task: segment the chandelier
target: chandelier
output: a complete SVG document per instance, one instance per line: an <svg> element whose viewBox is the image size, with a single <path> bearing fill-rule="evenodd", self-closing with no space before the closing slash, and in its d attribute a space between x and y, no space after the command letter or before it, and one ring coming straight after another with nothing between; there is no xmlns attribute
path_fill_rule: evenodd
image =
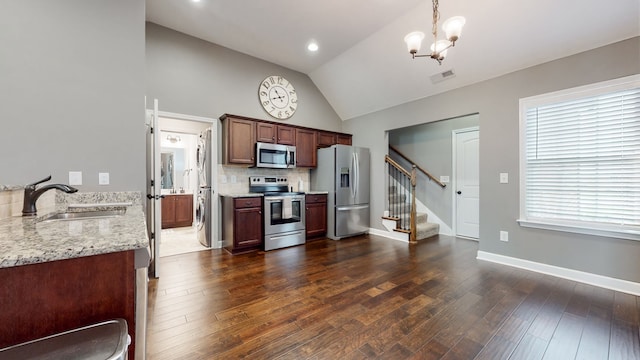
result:
<svg viewBox="0 0 640 360"><path fill-rule="evenodd" d="M447 50L455 45L461 34L462 28L465 23L465 18L461 16L455 16L448 19L444 22L442 27L446 35L446 40L437 40L438 24L440 15L438 8L439 5L438 0L432 0L433 11L432 32L434 41L430 48L431 54L418 54L421 46L421 43L425 36L423 32L417 31L409 33L405 36L404 40L413 59L417 57L429 57L437 61L440 65L447 54Z"/></svg>

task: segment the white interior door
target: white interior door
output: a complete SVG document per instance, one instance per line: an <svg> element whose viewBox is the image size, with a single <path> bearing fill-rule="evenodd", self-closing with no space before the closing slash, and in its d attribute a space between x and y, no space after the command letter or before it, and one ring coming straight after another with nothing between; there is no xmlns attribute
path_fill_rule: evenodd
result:
<svg viewBox="0 0 640 360"><path fill-rule="evenodd" d="M156 278L159 277L159 260L161 237L161 170L160 133L158 125L158 100L154 98L153 110L148 110L146 122L147 126L147 179L149 180L147 184L147 221L148 233L150 244L151 259L149 269L149 275Z"/></svg>
<svg viewBox="0 0 640 360"><path fill-rule="evenodd" d="M456 235L478 239L479 235L479 131L476 127L471 129L458 130L454 132L455 156L455 186L454 191L456 209L455 220L456 218L455 229Z"/></svg>

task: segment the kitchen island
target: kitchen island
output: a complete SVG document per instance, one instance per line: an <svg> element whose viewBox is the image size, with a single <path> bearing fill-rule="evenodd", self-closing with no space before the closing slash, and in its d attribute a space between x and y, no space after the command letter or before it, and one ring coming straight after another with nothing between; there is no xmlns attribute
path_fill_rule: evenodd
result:
<svg viewBox="0 0 640 360"><path fill-rule="evenodd" d="M146 272L149 260L148 243L144 214L140 205L128 206L122 216L75 220L41 221L45 216L22 218L16 216L0 220L0 324L0 348L115 318L122 318L127 321L132 343L129 349L129 359L144 357L135 356L136 338L136 318L142 310L146 310Z"/></svg>

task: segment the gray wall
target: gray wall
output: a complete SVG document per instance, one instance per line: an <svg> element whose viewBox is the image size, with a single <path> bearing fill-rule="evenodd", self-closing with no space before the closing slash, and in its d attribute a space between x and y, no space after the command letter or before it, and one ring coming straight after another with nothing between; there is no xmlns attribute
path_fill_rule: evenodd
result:
<svg viewBox="0 0 640 360"><path fill-rule="evenodd" d="M438 179L442 176L449 176L453 182L452 135L453 130L472 127L479 125L479 118L477 114L406 127L390 131L388 137L389 144L392 145L424 169ZM453 207L452 198L453 187L449 186L443 188L433 182L423 173L418 172L418 182L416 186L416 197L421 201L449 227L453 227L452 216ZM404 164L402 159L397 160Z"/></svg>
<svg viewBox="0 0 640 360"><path fill-rule="evenodd" d="M480 83L357 118L344 123L343 130L354 134L353 145L370 147L372 156L372 174L381 174L372 178L371 225L381 229L380 218L384 209L384 174L383 159L387 149L385 131L422 123L474 113L480 113L480 250L632 281L640 283L640 242L551 231L522 228L516 223L519 213L518 102L520 98L640 73L640 38L636 37L596 49L509 74ZM509 172L509 184L499 184L499 172ZM499 242L499 230L509 231L509 242Z"/></svg>
<svg viewBox="0 0 640 360"><path fill-rule="evenodd" d="M83 185L78 187L82 191L144 190L145 168L144 85L144 0L89 1L85 0L42 0L4 1L0 3L0 73L2 77L0 84L0 184L23 185L51 174L55 182L68 183L68 171L83 171ZM109 172L111 185L98 187L98 172Z"/></svg>
<svg viewBox="0 0 640 360"><path fill-rule="evenodd" d="M156 97L159 101L160 110L183 114L217 118L226 113L268 120L279 121L272 118L261 107L258 100L258 88L262 80L269 75L283 75L293 84L298 94L299 103L296 113L289 119L282 121L284 123L341 132L342 122L307 75L192 37L152 23L146 23L146 42L147 98L149 102Z"/></svg>

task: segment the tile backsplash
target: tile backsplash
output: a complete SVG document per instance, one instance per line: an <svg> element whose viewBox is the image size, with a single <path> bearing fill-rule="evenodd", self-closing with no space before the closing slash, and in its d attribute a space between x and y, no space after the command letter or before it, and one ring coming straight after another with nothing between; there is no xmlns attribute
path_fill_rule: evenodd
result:
<svg viewBox="0 0 640 360"><path fill-rule="evenodd" d="M249 176L266 176L270 175L283 176L288 176L289 185L292 186L294 191L299 191L298 184L299 179L303 181L303 186L305 191L309 191L310 170L301 168L291 169L278 169L250 168L235 166L230 166L218 165L218 190L220 194L241 194L249 192Z"/></svg>
<svg viewBox="0 0 640 360"><path fill-rule="evenodd" d="M21 188L11 188L7 187L7 190L0 190L0 220L3 219L16 216L22 216L22 211L24 194L24 190ZM36 202L36 207L39 213L45 213L55 211L55 193L57 191L49 191L44 193Z"/></svg>

